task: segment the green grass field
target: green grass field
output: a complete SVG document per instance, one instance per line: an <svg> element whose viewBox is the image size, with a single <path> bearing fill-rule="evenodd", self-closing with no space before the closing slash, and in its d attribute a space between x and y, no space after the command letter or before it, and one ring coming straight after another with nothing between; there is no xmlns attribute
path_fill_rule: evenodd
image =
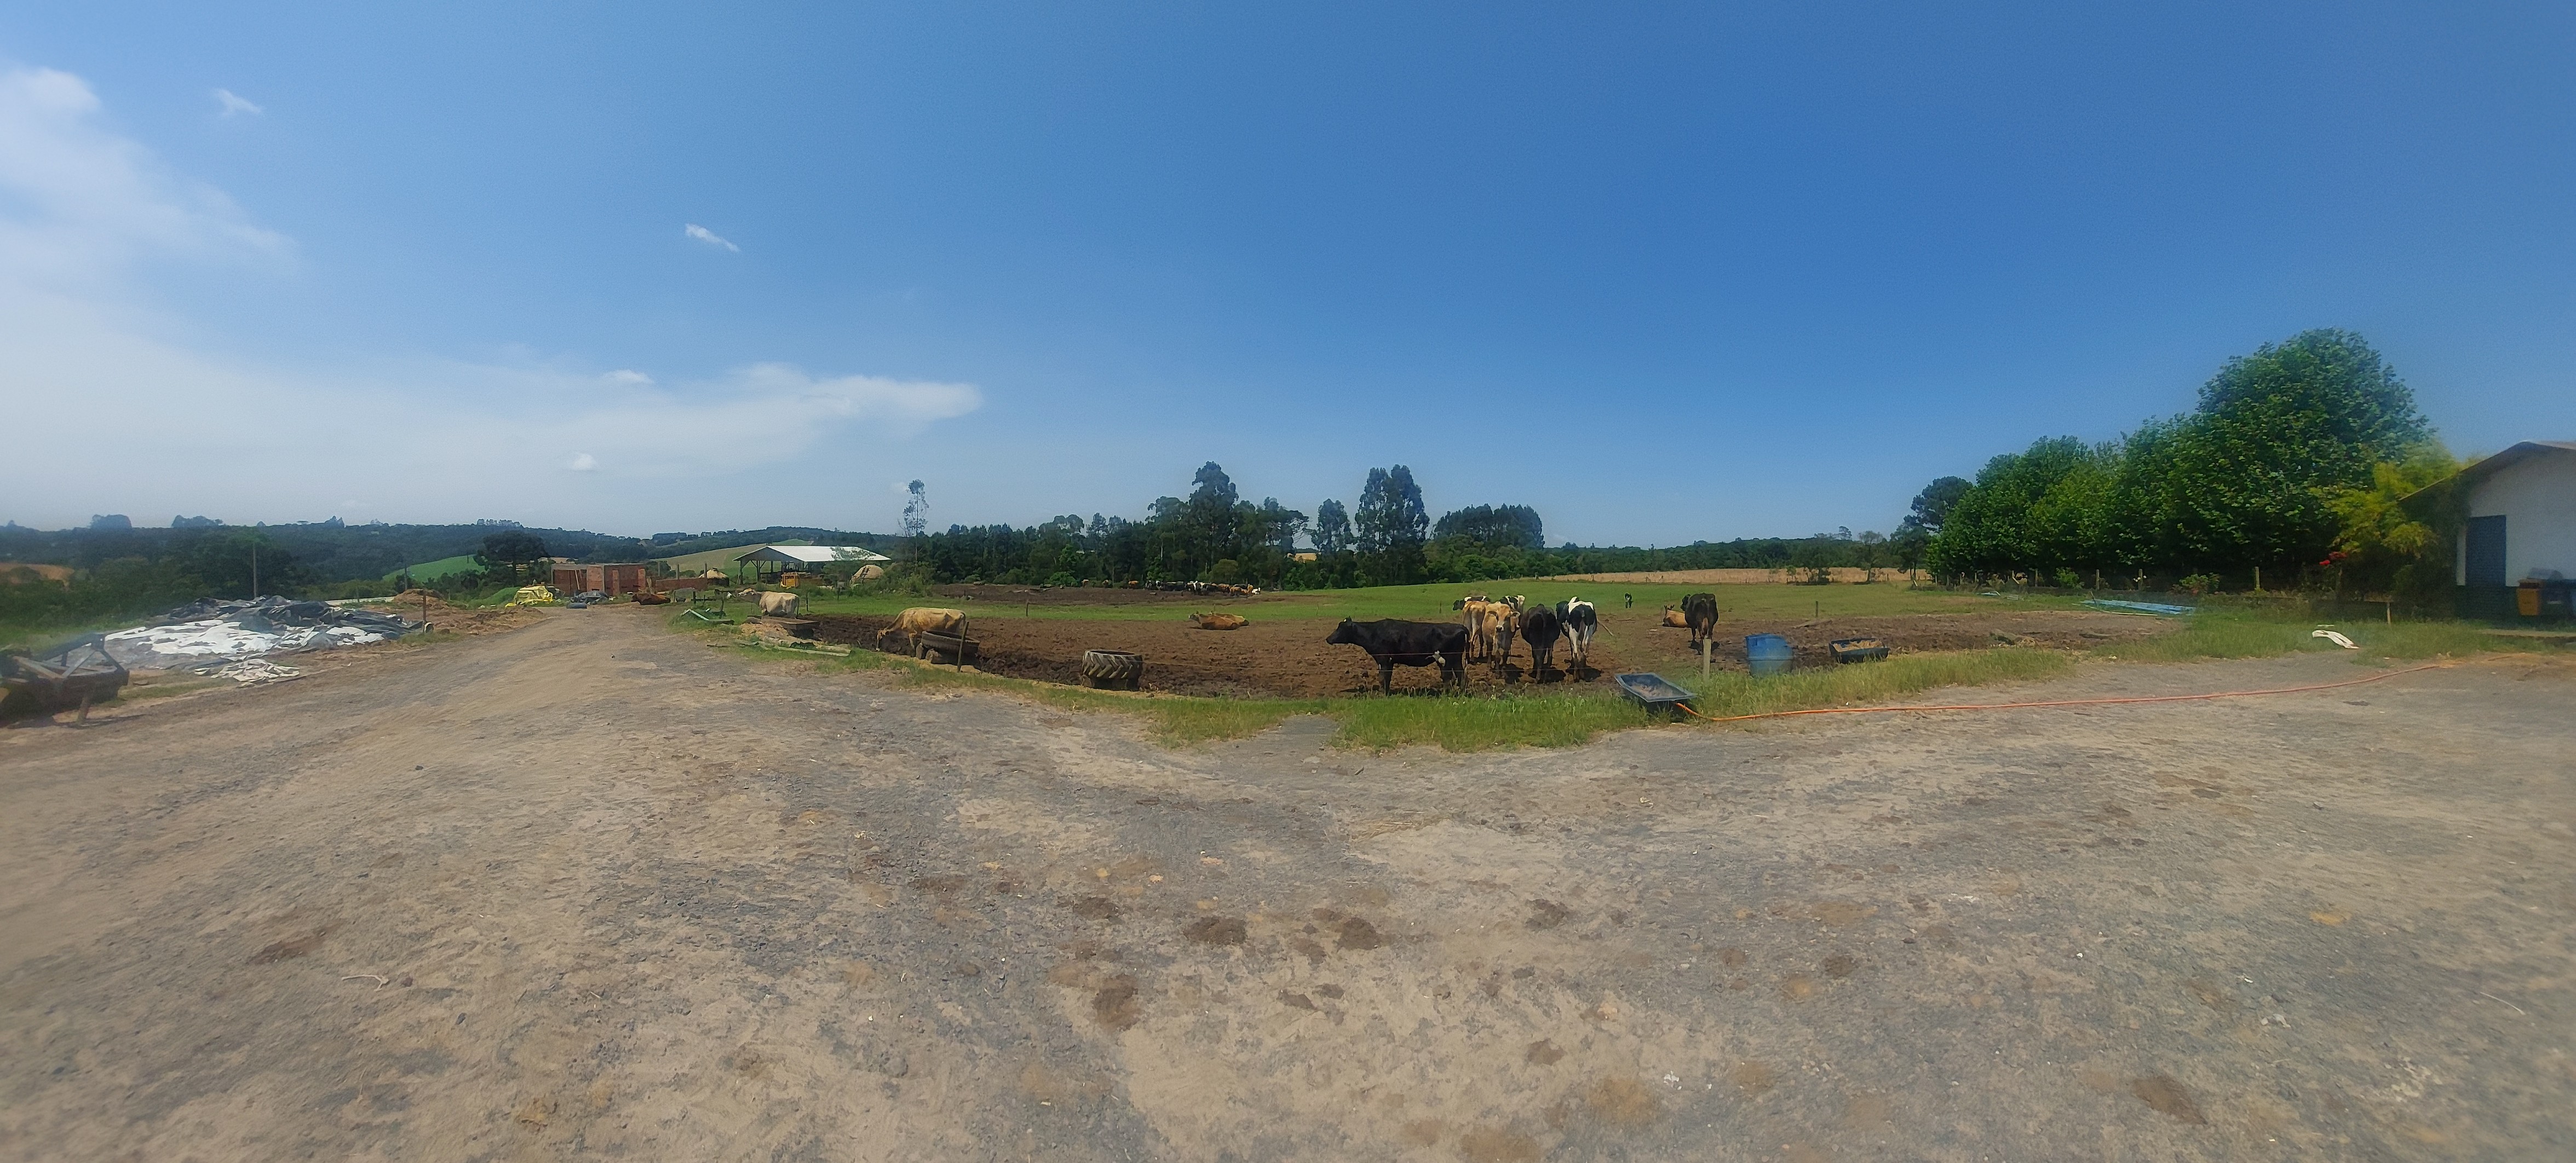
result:
<svg viewBox="0 0 2576 1163"><path fill-rule="evenodd" d="M384 575L384 580L393 580L407 572L415 581L424 583L453 575L479 572L481 568L472 554L466 554L409 566Z"/></svg>
<svg viewBox="0 0 2576 1163"><path fill-rule="evenodd" d="M2368 621L2324 622L2250 612L2231 611L2199 614L2183 629L2151 639L2098 648L2094 655L2111 661L2174 662L2277 656L2292 653L2350 654L2356 662L2411 660L2440 656L2460 657L2500 648L2500 642L2473 625L2454 621L2381 623ZM2319 628L2334 629L2353 641L2359 649L2348 651L2313 634Z"/></svg>

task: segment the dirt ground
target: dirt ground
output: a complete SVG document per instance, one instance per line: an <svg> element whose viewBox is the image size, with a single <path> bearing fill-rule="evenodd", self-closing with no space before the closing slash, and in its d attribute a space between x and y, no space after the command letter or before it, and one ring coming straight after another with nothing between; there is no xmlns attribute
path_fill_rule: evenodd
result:
<svg viewBox="0 0 2576 1163"><path fill-rule="evenodd" d="M1070 717L1002 696L909 692L885 675L752 660L664 630L652 610L549 611L526 629L393 654L279 687L153 700L84 726L0 730L0 1157L19 1159L695 1160L2528 1159L2576 1157L2576 666L2522 656L2273 699L1632 731L1580 750L1464 755L1342 752L1315 718L1208 751L1165 752L1117 717ZM2167 693L2346 679L2373 673L2327 656L2193 666L2089 665L2047 694Z"/></svg>
<svg viewBox="0 0 2576 1163"><path fill-rule="evenodd" d="M1145 689L1169 693L1229 697L1321 697L1376 691L1379 678L1376 666L1357 647L1324 645L1336 619L1280 617L1257 608L1243 609L1251 624L1232 631L1199 630L1187 622L1188 612L1208 606L1173 603L1168 615L1151 620L1048 619L975 610L969 614L969 632L979 643L979 668L989 673L1076 685L1083 650L1110 649L1140 653L1146 658ZM2087 612L2020 612L1801 620L1723 620L1712 659L1718 669L1745 670L1745 635L1774 632L1789 638L1798 666L1831 665L1828 643L1839 638L1878 637L1897 653L1980 648L2011 642L2075 649L2162 633L2175 624L2150 618ZM1659 669L1680 675L1699 666L1685 630L1659 627L1660 610L1600 610L1601 628L1586 666L1576 669L1562 642L1547 674L1533 674L1527 643L1514 641L1512 659L1471 664L1466 676L1471 691L1532 685L1585 690L1622 671ZM824 616L816 618L820 641L869 647L892 617ZM1394 686L1403 691L1434 691L1441 683L1436 667L1397 667Z"/></svg>

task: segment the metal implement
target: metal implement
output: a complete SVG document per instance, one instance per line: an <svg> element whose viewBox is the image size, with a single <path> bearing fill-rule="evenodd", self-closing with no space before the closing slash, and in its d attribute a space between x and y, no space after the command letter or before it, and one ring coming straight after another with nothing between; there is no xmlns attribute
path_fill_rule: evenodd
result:
<svg viewBox="0 0 2576 1163"><path fill-rule="evenodd" d="M963 636L924 631L915 637L916 657L938 663L950 664L961 668L978 663L980 642Z"/></svg>
<svg viewBox="0 0 2576 1163"><path fill-rule="evenodd" d="M1623 694L1651 710L1667 711L1696 697L1694 693L1674 684L1655 673L1629 673L1614 675L1614 681Z"/></svg>
<svg viewBox="0 0 2576 1163"><path fill-rule="evenodd" d="M113 697L129 681L129 672L108 653L101 633L79 637L45 658L16 655L0 656L0 684L7 692L0 700L13 704L32 703L36 710L47 713L76 708L85 713L89 705Z"/></svg>
<svg viewBox="0 0 2576 1163"><path fill-rule="evenodd" d="M1830 656L1838 663L1852 663L1883 660L1889 656L1889 648L1877 637L1834 640L1829 645Z"/></svg>

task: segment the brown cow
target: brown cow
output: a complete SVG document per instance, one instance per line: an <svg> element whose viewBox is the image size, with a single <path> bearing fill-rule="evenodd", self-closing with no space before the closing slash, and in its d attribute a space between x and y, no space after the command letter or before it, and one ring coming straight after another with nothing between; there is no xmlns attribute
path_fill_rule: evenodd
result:
<svg viewBox="0 0 2576 1163"><path fill-rule="evenodd" d="M936 633L962 637L964 633L964 614L960 609L916 607L901 611L892 625L876 634L876 648L884 651L886 636L897 634L905 635L917 651L919 635L926 633Z"/></svg>
<svg viewBox="0 0 2576 1163"><path fill-rule="evenodd" d="M1472 630L1471 639L1480 644L1484 657L1507 662L1515 626L1516 612L1504 602L1486 602L1483 606L1478 617L1469 623Z"/></svg>
<svg viewBox="0 0 2576 1163"><path fill-rule="evenodd" d="M1490 604L1482 595L1471 595L1453 604L1453 608L1462 612L1462 621L1468 630L1467 659L1471 661L1491 653L1491 645L1481 628L1485 611Z"/></svg>
<svg viewBox="0 0 2576 1163"><path fill-rule="evenodd" d="M1224 612L1192 614L1190 621L1195 627L1206 630L1231 630L1238 629L1248 624L1248 620L1240 615Z"/></svg>
<svg viewBox="0 0 2576 1163"><path fill-rule="evenodd" d="M1661 628L1689 628L1689 622L1687 618L1680 610L1673 606L1668 605L1663 607L1661 624Z"/></svg>

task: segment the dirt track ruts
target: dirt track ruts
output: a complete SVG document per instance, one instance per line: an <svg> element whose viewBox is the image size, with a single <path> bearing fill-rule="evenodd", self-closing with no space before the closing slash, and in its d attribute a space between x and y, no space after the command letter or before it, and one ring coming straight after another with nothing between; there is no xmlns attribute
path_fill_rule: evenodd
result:
<svg viewBox="0 0 2576 1163"><path fill-rule="evenodd" d="M1317 720L1199 753L1160 751L1115 718L1069 718L1003 697L906 692L885 676L753 663L617 609L553 613L528 630L402 654L274 688L152 703L89 727L0 731L0 1157L15 1159L1141 1159L2562 1158L2576 1155L2576 770L2569 666L2498 659L2336 694L2241 702L1627 733L1583 750L1459 756L1334 751ZM2049 693L2162 693L2349 677L2338 658L2181 667L2089 667Z"/></svg>

